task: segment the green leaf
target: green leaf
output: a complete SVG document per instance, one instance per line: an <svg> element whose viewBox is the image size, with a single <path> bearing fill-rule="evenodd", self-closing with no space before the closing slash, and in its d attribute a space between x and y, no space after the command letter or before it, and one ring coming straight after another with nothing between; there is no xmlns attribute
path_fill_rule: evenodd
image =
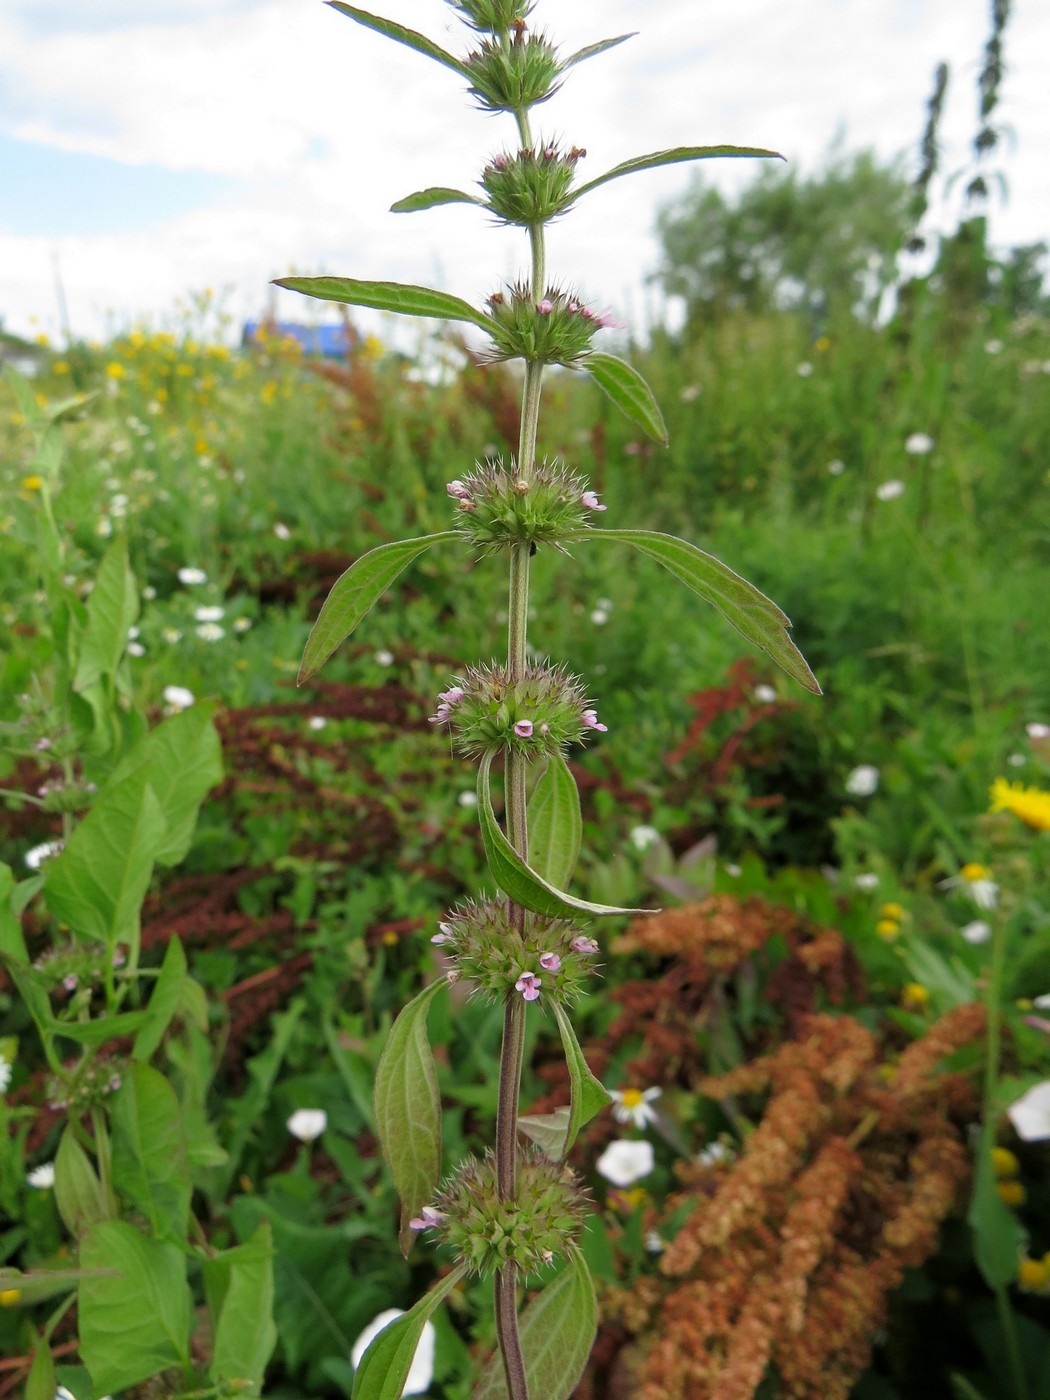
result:
<svg viewBox="0 0 1050 1400"><path fill-rule="evenodd" d="M4 1306L29 1307L63 1293L67 1293L76 1288L84 1274L82 1270L73 1269L63 1270L33 1270L24 1273L14 1268L0 1267L0 1292L15 1291L19 1295Z"/></svg>
<svg viewBox="0 0 1050 1400"><path fill-rule="evenodd" d="M55 1177L54 1188L55 1204L66 1227L75 1238L100 1223L111 1219L112 1213L108 1208L99 1178L91 1161L74 1134L71 1125L67 1123L60 1140L55 1159Z"/></svg>
<svg viewBox="0 0 1050 1400"><path fill-rule="evenodd" d="M459 1264L408 1311L385 1327L372 1341L362 1357L354 1377L351 1400L400 1400L405 1383L425 1324L443 1300L467 1273L467 1265Z"/></svg>
<svg viewBox="0 0 1050 1400"><path fill-rule="evenodd" d="M374 1112L377 1135L401 1202L400 1243L402 1253L407 1257L415 1237L408 1222L433 1200L440 1172L441 1152L440 1128L441 1110L436 1069L426 1030L431 999L447 984L443 978L423 990L399 1014L392 1027L375 1073Z"/></svg>
<svg viewBox="0 0 1050 1400"><path fill-rule="evenodd" d="M985 1124L977 1150L973 1192L967 1216L974 1238L974 1257L988 1286L995 1291L1013 1280L1016 1275L1018 1261L1027 1238L1024 1228L999 1195L992 1155L994 1143L994 1124L989 1121Z"/></svg>
<svg viewBox="0 0 1050 1400"><path fill-rule="evenodd" d="M147 1238L127 1222L112 1221L96 1225L81 1241L80 1264L84 1269L116 1271L110 1276L81 1280L78 1298L78 1330L81 1356L98 1392L114 1392L132 1386L172 1366L189 1365L190 1294L186 1281L186 1257L174 1244Z"/></svg>
<svg viewBox="0 0 1050 1400"><path fill-rule="evenodd" d="M326 0L332 8L362 25L396 41L446 66L464 78L471 79L470 70L466 65L421 34L385 18L376 16L345 3L341 0Z"/></svg>
<svg viewBox="0 0 1050 1400"><path fill-rule="evenodd" d="M788 635L791 622L780 608L752 585L711 555L676 537L655 532L636 530L591 530L568 538L617 541L631 545L655 560L708 602L750 641L764 651L786 672L812 693L821 694L820 687L804 659Z"/></svg>
<svg viewBox="0 0 1050 1400"><path fill-rule="evenodd" d="M465 203L486 207L484 200L461 191L445 187L432 187L403 198L391 206L391 212L416 212L443 205Z"/></svg>
<svg viewBox="0 0 1050 1400"><path fill-rule="evenodd" d="M177 1096L164 1076L147 1064L134 1060L126 1068L111 1111L113 1174L121 1195L144 1215L154 1235L181 1240L185 1235L191 1194L181 1110Z"/></svg>
<svg viewBox="0 0 1050 1400"><path fill-rule="evenodd" d="M472 323L489 332L493 328L490 318L467 302L451 294L411 284L366 281L331 276L313 277L293 277L276 279L274 284L315 298L401 314Z"/></svg>
<svg viewBox="0 0 1050 1400"><path fill-rule="evenodd" d="M521 906L534 912L557 918L572 918L581 913L595 916L651 913L656 911L593 904L576 898L556 888L540 876L514 849L500 828L492 807L489 776L493 753L489 752L480 762L478 776L479 815L483 842L491 874L501 889Z"/></svg>
<svg viewBox="0 0 1050 1400"><path fill-rule="evenodd" d="M90 689L102 676L114 676L127 644L128 632L138 615L139 605L135 580L128 561L126 540L119 538L109 546L100 564L87 606L87 627L82 637L78 662L73 684L76 691L82 694Z"/></svg>
<svg viewBox="0 0 1050 1400"><path fill-rule="evenodd" d="M603 353L593 352L580 362L602 390L623 413L654 440L664 446L668 444L668 434L661 411L651 390L642 376L629 364L618 357Z"/></svg>
<svg viewBox="0 0 1050 1400"><path fill-rule="evenodd" d="M562 63L563 69L567 69L589 58L615 47L631 38L637 36L635 31L612 38L596 42L577 51Z"/></svg>
<svg viewBox="0 0 1050 1400"><path fill-rule="evenodd" d="M680 147L649 154L624 161L603 174L573 190L573 199L619 177L639 171L679 163L715 158L766 158L785 159L780 153L762 148L743 147L731 145Z"/></svg>
<svg viewBox="0 0 1050 1400"><path fill-rule="evenodd" d="M209 1379L221 1386L226 1382L248 1380L256 1391L261 1390L265 1368L276 1344L277 1332L273 1319L274 1293L273 1265L274 1253L272 1230L269 1220L263 1220L245 1244L224 1251L204 1264L206 1287L214 1334Z"/></svg>
<svg viewBox="0 0 1050 1400"><path fill-rule="evenodd" d="M576 781L563 756L557 752L550 756L529 800L527 818L530 864L543 879L559 889L568 885L576 866L582 839L582 818Z"/></svg>
<svg viewBox="0 0 1050 1400"><path fill-rule="evenodd" d="M134 1060L146 1061L153 1055L182 1002L187 970L185 953L177 936L173 935L167 947L162 965L150 996L143 1023L137 1034L132 1051Z"/></svg>
<svg viewBox="0 0 1050 1400"><path fill-rule="evenodd" d="M0 862L0 966L6 969L37 1028L44 1050L52 1069L59 1069L52 1038L53 1019L47 979L31 966L19 916L24 904L40 885L41 876L17 885L11 868Z"/></svg>
<svg viewBox="0 0 1050 1400"><path fill-rule="evenodd" d="M159 802L150 785L147 768L141 768L126 779L100 793L93 808L74 831L64 851L46 864L45 898L52 916L68 924L77 935L112 945L121 940L137 946L141 905L150 882L154 862L167 837L167 824Z"/></svg>
<svg viewBox="0 0 1050 1400"><path fill-rule="evenodd" d="M518 1129L539 1146L542 1152L553 1161L560 1161L565 1156L571 1113L570 1107L558 1107L549 1114L521 1116L518 1121Z"/></svg>
<svg viewBox="0 0 1050 1400"><path fill-rule="evenodd" d="M380 546L364 554L340 576L330 592L312 629L304 652L297 683L301 684L320 669L341 642L350 635L382 594L412 561L435 543L458 538L457 532L451 531Z"/></svg>
<svg viewBox="0 0 1050 1400"><path fill-rule="evenodd" d="M199 703L166 719L147 734L125 755L107 782L107 788L141 768L146 767L149 784L160 804L168 830L154 857L158 863L169 866L182 862L190 848L201 803L210 790L223 779L221 743L213 722L213 706Z"/></svg>
<svg viewBox="0 0 1050 1400"><path fill-rule="evenodd" d="M146 1014L143 1010L99 1018L91 1021L60 1020L53 1018L50 1025L51 1034L65 1037L79 1044L98 1047L108 1041L137 1033L145 1022Z"/></svg>
<svg viewBox="0 0 1050 1400"><path fill-rule="evenodd" d="M23 1400L56 1400L57 1391L55 1369L49 1342L46 1337L41 1337L36 1340L33 1361L27 1379Z"/></svg>
<svg viewBox="0 0 1050 1400"><path fill-rule="evenodd" d="M562 1156L572 1147L580 1130L612 1101L610 1095L588 1067L567 1011L561 1003L555 1003L554 1007L570 1077L571 1097L570 1113Z"/></svg>
<svg viewBox="0 0 1050 1400"><path fill-rule="evenodd" d="M520 1333L529 1394L547 1400L568 1400L586 1365L597 1330L597 1300L587 1264L578 1248L570 1247L566 1267L525 1308L520 1319ZM505 1400L508 1395L502 1360L498 1354L489 1362L470 1400Z"/></svg>

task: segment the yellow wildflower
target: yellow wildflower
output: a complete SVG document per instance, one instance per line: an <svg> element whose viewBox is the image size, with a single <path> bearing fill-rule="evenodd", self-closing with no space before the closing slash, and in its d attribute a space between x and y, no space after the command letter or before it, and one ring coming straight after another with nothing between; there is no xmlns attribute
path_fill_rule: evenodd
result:
<svg viewBox="0 0 1050 1400"><path fill-rule="evenodd" d="M891 918L883 918L876 923L875 930L878 936L885 941L890 942L895 941L900 933L900 926L898 922Z"/></svg>
<svg viewBox="0 0 1050 1400"><path fill-rule="evenodd" d="M0 1307L11 1307L16 1305L20 1298L20 1290L12 1288L0 1291Z"/></svg>
<svg viewBox="0 0 1050 1400"><path fill-rule="evenodd" d="M1050 1266L1045 1258L1039 1259L1024 1257L1019 1262L1017 1272L1017 1281L1021 1288L1027 1291L1043 1291L1050 1282Z"/></svg>
<svg viewBox="0 0 1050 1400"><path fill-rule="evenodd" d="M905 918L906 911L899 903L893 902L887 902L882 905L880 909L880 918L887 920L893 920L899 923Z"/></svg>
<svg viewBox="0 0 1050 1400"><path fill-rule="evenodd" d="M399 941L397 933L393 930L388 930L383 933L382 938L383 944L389 947L396 947Z"/></svg>
<svg viewBox="0 0 1050 1400"><path fill-rule="evenodd" d="M42 478L38 475L29 475L21 478L21 486L23 490L30 491L39 491L42 487Z"/></svg>
<svg viewBox="0 0 1050 1400"><path fill-rule="evenodd" d="M901 1002L907 1009L919 1011L925 1009L930 999L929 991L921 984L913 982L906 985L902 993Z"/></svg>
<svg viewBox="0 0 1050 1400"><path fill-rule="evenodd" d="M1009 811L1035 830L1050 831L1050 792L1016 783L1010 783L1001 777L996 779L990 791L992 812Z"/></svg>
<svg viewBox="0 0 1050 1400"><path fill-rule="evenodd" d="M114 361L107 364L105 371L107 377L112 380L117 381L125 377L126 372L124 366L118 362Z"/></svg>
<svg viewBox="0 0 1050 1400"><path fill-rule="evenodd" d="M992 1162L995 1173L998 1178L1010 1178L1018 1176L1020 1172L1020 1164L1014 1153L1007 1149L995 1146L992 1150Z"/></svg>
<svg viewBox="0 0 1050 1400"><path fill-rule="evenodd" d="M56 360L52 366L52 371L57 375L67 375L70 371L70 366L65 360Z"/></svg>
<svg viewBox="0 0 1050 1400"><path fill-rule="evenodd" d="M831 344L830 339L826 336L822 334L815 342L815 349L821 352L825 352L829 349Z"/></svg>
<svg viewBox="0 0 1050 1400"><path fill-rule="evenodd" d="M276 381L270 380L265 383L260 392L261 401L268 406L273 403L277 397L278 387Z"/></svg>
<svg viewBox="0 0 1050 1400"><path fill-rule="evenodd" d="M997 1191L1003 1202L1009 1207L1015 1208L1025 1204L1027 1194L1024 1186L1021 1182L1014 1180L1002 1180L997 1183Z"/></svg>

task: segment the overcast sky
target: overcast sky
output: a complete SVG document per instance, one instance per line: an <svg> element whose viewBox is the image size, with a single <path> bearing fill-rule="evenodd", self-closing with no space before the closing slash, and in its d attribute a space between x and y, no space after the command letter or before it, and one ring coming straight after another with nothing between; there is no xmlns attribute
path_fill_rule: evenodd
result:
<svg viewBox="0 0 1050 1400"><path fill-rule="evenodd" d="M527 265L524 235L490 227L483 212L465 205L402 216L387 212L394 200L433 183L470 188L487 156L515 141L512 119L483 117L469 102L455 73L352 23L317 0L0 0L0 316L10 331L59 333L55 270L61 271L73 333L94 338L144 317L165 325L183 293L231 288L227 304L237 318L267 311L269 279L294 271L430 283L477 303ZM567 52L598 39L636 29L637 38L574 69L564 89L535 115L537 133L588 149L578 178L590 179L626 157L681 144L733 143L774 147L804 171L814 169L840 130L850 148L873 147L886 159L907 152L912 170L936 63L951 64L943 166L948 172L964 167L976 125L976 81L990 22L987 0L541 0L533 19ZM680 167L619 180L589 196L550 234L550 273L641 330L662 308L644 278L655 267L654 209L687 188L688 172ZM1014 130L1017 146L1000 158L1010 183L1010 202L992 210L993 237L1005 244L1050 237L1050 108L1045 96L1050 59L1050 7L1045 0L1013 0L1000 119ZM376 10L462 53L468 35L443 0L376 0ZM705 162L704 173L730 189L752 162ZM280 292L274 305L279 316L304 316L304 299ZM958 210L962 180L936 211L949 226Z"/></svg>

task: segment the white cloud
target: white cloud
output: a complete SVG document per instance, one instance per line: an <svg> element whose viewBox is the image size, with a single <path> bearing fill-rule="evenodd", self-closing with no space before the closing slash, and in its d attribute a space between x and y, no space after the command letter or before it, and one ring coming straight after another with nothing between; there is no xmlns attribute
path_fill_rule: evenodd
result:
<svg viewBox="0 0 1050 1400"><path fill-rule="evenodd" d="M122 232L119 209L108 237L79 235L73 207L67 236L45 239L0 232L0 308L17 330L34 314L54 329L51 252L58 252L75 331L97 333L109 308L119 319L164 312L187 289L236 284L240 311L264 310L269 279L293 269L435 283L476 301L526 265L524 237L491 230L479 212L459 207L410 216L389 215L390 202L434 182L470 188L485 156L515 138L511 121L482 119L465 98L455 74L355 25L322 4L269 0L246 9L244 0L195 0L189 11L155 0L137 11L146 18L114 28L30 30L24 5L0 25L0 126L21 139L125 162L216 174L231 180L229 196L138 233ZM568 52L599 37L638 29L639 37L573 70L563 91L533 115L535 130L586 146L585 179L639 152L695 141L771 145L808 170L816 165L842 125L850 146L874 145L884 157L916 148L934 67L944 57L953 67L945 132L945 170L963 165L975 123L975 83L988 23L983 7L961 7L953 0L817 0L789 7L767 0L698 8L691 0L608 0L557 6L541 2L536 13ZM654 207L686 188L690 174L678 166L598 190L550 232L550 267L638 326L656 295L642 281L657 263ZM1002 121L1016 125L1022 146L1008 164L1016 202L992 217L999 238L1028 241L1044 234L1050 186L1039 155L1050 142L1038 55L1050 49L1050 14L1030 5L1017 11L1008 30ZM456 50L467 34L440 0L375 0L376 9ZM706 163L703 172L729 188L754 173L753 161ZM113 23L126 16L130 7L108 0Z"/></svg>

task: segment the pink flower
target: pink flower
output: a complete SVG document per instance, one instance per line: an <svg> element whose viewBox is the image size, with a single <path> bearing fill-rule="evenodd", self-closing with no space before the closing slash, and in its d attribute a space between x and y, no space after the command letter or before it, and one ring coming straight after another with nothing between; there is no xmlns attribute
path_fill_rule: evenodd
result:
<svg viewBox="0 0 1050 1400"><path fill-rule="evenodd" d="M454 479L446 484L446 490L449 495L455 499L466 501L470 499L470 494L469 490L463 482L457 479Z"/></svg>
<svg viewBox="0 0 1050 1400"><path fill-rule="evenodd" d="M444 1223L446 1217L445 1213L428 1206L424 1206L420 1217L412 1218L409 1223L411 1230L420 1231L437 1227Z"/></svg>
<svg viewBox="0 0 1050 1400"><path fill-rule="evenodd" d="M585 509L597 511L604 511L608 508L599 502L597 494L592 490L588 490L583 492L580 498L580 503Z"/></svg>
<svg viewBox="0 0 1050 1400"><path fill-rule="evenodd" d="M441 945L449 941L452 936L453 932L452 926L445 922L439 922L439 932L431 937L432 944Z"/></svg>
<svg viewBox="0 0 1050 1400"><path fill-rule="evenodd" d="M525 1001L534 1001L539 998L542 979L530 972L526 972L519 977L515 984L515 989L521 993Z"/></svg>
<svg viewBox="0 0 1050 1400"><path fill-rule="evenodd" d="M539 961L541 968L551 973L555 973L561 968L561 957L555 952L546 952L540 956Z"/></svg>
<svg viewBox="0 0 1050 1400"><path fill-rule="evenodd" d="M438 707L437 711L434 716L429 717L428 722L435 724L440 724L450 722L451 718L451 706L446 702L442 702Z"/></svg>
<svg viewBox="0 0 1050 1400"><path fill-rule="evenodd" d="M553 304L550 299L545 298L537 304L537 312L542 315L550 315L553 309Z"/></svg>
<svg viewBox="0 0 1050 1400"><path fill-rule="evenodd" d="M533 733L533 722L526 720L520 720L514 724L514 732L518 737L525 738L531 737Z"/></svg>
<svg viewBox="0 0 1050 1400"><path fill-rule="evenodd" d="M582 935L578 935L572 941L570 946L575 952L586 955L591 955L596 954L599 950L599 946L593 938Z"/></svg>
<svg viewBox="0 0 1050 1400"><path fill-rule="evenodd" d="M438 698L447 705L451 707L459 703L463 698L465 692L463 688L459 686L454 686L445 692L439 693Z"/></svg>
<svg viewBox="0 0 1050 1400"><path fill-rule="evenodd" d="M608 732L608 727L604 724L600 723L597 718L596 710L592 709L582 711L581 722L584 728L592 729L601 732Z"/></svg>

